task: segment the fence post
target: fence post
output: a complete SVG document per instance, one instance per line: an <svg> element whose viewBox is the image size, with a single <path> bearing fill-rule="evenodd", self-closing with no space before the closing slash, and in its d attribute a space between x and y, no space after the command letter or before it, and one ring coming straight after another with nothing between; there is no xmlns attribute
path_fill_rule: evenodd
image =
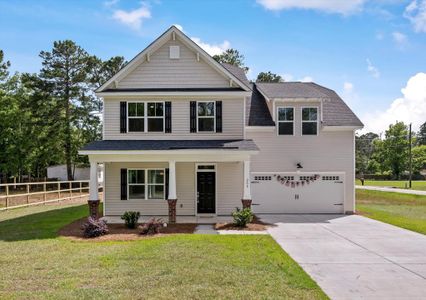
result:
<svg viewBox="0 0 426 300"><path fill-rule="evenodd" d="M8 199L9 193L9 186L8 185L4 186L6 187L6 209L8 207L9 203L9 197Z"/></svg>
<svg viewBox="0 0 426 300"><path fill-rule="evenodd" d="M79 184L79 188L80 198L82 194L82 183L80 180Z"/></svg>
<svg viewBox="0 0 426 300"><path fill-rule="evenodd" d="M73 199L72 198L72 183L70 180L69 185L69 200Z"/></svg>
<svg viewBox="0 0 426 300"><path fill-rule="evenodd" d="M61 196L60 190L61 186L60 187L60 183L59 181L57 185L58 195L58 203L59 201L59 200Z"/></svg>
<svg viewBox="0 0 426 300"><path fill-rule="evenodd" d="M43 186L43 192L44 190L43 199L45 205L47 198L47 192L46 183L44 183Z"/></svg>
<svg viewBox="0 0 426 300"><path fill-rule="evenodd" d="M28 182L27 187L27 204L29 204L30 194L29 196L30 190L30 185Z"/></svg>

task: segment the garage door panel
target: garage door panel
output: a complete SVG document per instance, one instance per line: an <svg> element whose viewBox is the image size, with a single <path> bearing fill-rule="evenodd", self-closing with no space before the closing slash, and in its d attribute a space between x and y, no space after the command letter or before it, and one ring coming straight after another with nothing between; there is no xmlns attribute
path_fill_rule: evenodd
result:
<svg viewBox="0 0 426 300"><path fill-rule="evenodd" d="M260 174L252 173L251 185L253 204L253 211L256 213L343 213L344 187L344 175L333 173L321 174L318 179L307 184L306 180L302 186L300 177L307 176L312 176L316 173L297 173L293 174L283 173L264 173ZM290 182L299 182L299 186L292 187L282 183L277 179L277 175L284 176L291 179Z"/></svg>

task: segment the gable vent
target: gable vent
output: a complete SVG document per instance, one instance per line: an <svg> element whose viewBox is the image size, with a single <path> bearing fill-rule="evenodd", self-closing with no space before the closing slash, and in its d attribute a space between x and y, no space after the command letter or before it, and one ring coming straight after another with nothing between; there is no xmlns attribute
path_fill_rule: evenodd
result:
<svg viewBox="0 0 426 300"><path fill-rule="evenodd" d="M169 58L172 59L179 59L180 57L180 47L178 46L170 46L169 51Z"/></svg>

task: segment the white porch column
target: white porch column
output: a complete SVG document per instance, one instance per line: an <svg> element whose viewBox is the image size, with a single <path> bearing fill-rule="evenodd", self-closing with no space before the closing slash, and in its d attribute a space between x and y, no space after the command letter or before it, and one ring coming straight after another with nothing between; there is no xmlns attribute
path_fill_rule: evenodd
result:
<svg viewBox="0 0 426 300"><path fill-rule="evenodd" d="M244 183L243 196L243 200L251 200L251 196L250 179L250 161L244 161Z"/></svg>
<svg viewBox="0 0 426 300"><path fill-rule="evenodd" d="M176 190L176 162L174 161L169 161L169 179L168 186L169 184L168 191L168 195L167 199L168 199L172 200L177 199Z"/></svg>
<svg viewBox="0 0 426 300"><path fill-rule="evenodd" d="M97 169L98 163L96 162L91 161L90 164L90 173L89 192L89 201L97 201L99 200L98 195L98 180Z"/></svg>

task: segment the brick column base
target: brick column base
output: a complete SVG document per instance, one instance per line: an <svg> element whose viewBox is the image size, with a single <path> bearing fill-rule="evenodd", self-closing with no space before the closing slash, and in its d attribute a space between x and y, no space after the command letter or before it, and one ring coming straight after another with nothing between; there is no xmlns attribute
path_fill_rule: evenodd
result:
<svg viewBox="0 0 426 300"><path fill-rule="evenodd" d="M241 202L242 200L243 209L246 208L250 208L251 210L252 200L250 199L242 199Z"/></svg>
<svg viewBox="0 0 426 300"><path fill-rule="evenodd" d="M168 205L169 210L168 211L169 223L176 223L176 207L177 199L167 199Z"/></svg>
<svg viewBox="0 0 426 300"><path fill-rule="evenodd" d="M95 219L98 219L99 217L99 208L100 200L88 200L89 212L89 216L90 216Z"/></svg>

